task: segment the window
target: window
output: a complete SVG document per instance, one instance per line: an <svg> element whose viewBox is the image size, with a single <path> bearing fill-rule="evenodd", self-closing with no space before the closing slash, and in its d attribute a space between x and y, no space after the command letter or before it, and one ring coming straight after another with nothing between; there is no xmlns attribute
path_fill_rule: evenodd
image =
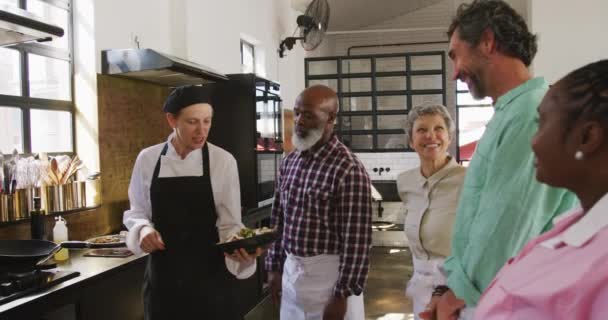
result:
<svg viewBox="0 0 608 320"><path fill-rule="evenodd" d="M15 149L22 153L28 154L41 152L54 153L74 153L74 112L73 91L72 19L71 0L15 0L8 3L28 11L41 18L46 22L59 26L64 29L64 36L48 42L29 42L0 48L0 73L3 77L0 81L0 151L6 154Z"/></svg>
<svg viewBox="0 0 608 320"><path fill-rule="evenodd" d="M441 51L427 52L333 57L307 58L305 66L306 86L321 84L328 86L338 93L340 108L335 129L339 138L355 152L396 152L410 150L405 138L404 129L407 114L412 106L428 103L436 103L445 105L446 98L445 83L445 53Z"/></svg>
<svg viewBox="0 0 608 320"><path fill-rule="evenodd" d="M457 80L456 93L456 97L457 113L458 117L457 121L458 133L458 158L460 162L466 165L470 160L478 142L485 130L486 125L494 114L494 110L491 98L486 98L482 100L476 100L471 94L466 83Z"/></svg>
<svg viewBox="0 0 608 320"><path fill-rule="evenodd" d="M241 40L241 57L242 73L255 73L255 49L254 45L243 40Z"/></svg>

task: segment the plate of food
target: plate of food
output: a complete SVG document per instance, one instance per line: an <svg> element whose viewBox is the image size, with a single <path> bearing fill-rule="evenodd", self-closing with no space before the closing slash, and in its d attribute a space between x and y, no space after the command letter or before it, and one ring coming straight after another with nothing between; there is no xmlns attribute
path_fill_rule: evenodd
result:
<svg viewBox="0 0 608 320"><path fill-rule="evenodd" d="M110 245L118 247L125 246L126 246L126 237L122 234L110 234L112 235L108 235L91 238L87 240L86 241L94 245Z"/></svg>
<svg viewBox="0 0 608 320"><path fill-rule="evenodd" d="M278 239L278 234L276 230L265 227L255 229L243 228L237 233L233 235L226 241L218 243L217 246L223 251L227 253L233 253L236 249L244 248L249 253L254 253L258 247L265 247Z"/></svg>

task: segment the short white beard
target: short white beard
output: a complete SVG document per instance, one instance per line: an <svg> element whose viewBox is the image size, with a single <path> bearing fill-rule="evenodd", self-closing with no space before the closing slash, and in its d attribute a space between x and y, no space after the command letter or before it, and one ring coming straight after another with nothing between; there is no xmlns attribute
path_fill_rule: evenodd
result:
<svg viewBox="0 0 608 320"><path fill-rule="evenodd" d="M324 131L323 128L318 128L316 129L310 129L306 137L302 138L300 137L294 132L292 136L292 142L296 149L300 151L304 151L309 149L314 146L317 142L321 140Z"/></svg>

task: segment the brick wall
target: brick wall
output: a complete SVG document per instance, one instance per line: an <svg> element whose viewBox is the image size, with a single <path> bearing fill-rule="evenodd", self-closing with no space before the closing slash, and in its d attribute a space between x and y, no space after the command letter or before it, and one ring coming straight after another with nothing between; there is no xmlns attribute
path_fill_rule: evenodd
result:
<svg viewBox="0 0 608 320"><path fill-rule="evenodd" d="M149 146L165 141L171 130L161 109L164 101L169 92L167 87L131 80L108 76L98 75L99 117L99 131L100 165L102 176L102 187L103 217L99 223L103 226L102 230L108 232L119 229L122 223L122 213L129 206L127 192L133 166L136 158L140 151Z"/></svg>

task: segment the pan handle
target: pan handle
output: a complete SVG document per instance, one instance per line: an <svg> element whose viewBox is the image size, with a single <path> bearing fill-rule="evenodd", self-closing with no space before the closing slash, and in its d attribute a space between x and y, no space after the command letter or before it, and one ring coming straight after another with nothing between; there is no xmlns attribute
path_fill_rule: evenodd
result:
<svg viewBox="0 0 608 320"><path fill-rule="evenodd" d="M64 248L73 249L80 249L89 248L91 247L91 243L90 242L80 241L65 241L60 243L60 246Z"/></svg>
<svg viewBox="0 0 608 320"><path fill-rule="evenodd" d="M36 263L37 266L42 265L52 257L54 256L54 254L58 252L58 251L63 247L59 244L55 246L51 251L45 258L41 260Z"/></svg>
<svg viewBox="0 0 608 320"><path fill-rule="evenodd" d="M111 248L124 247L127 245L123 242L117 243L97 243L82 241L65 241L61 243L61 247L65 248L74 249L98 248Z"/></svg>

